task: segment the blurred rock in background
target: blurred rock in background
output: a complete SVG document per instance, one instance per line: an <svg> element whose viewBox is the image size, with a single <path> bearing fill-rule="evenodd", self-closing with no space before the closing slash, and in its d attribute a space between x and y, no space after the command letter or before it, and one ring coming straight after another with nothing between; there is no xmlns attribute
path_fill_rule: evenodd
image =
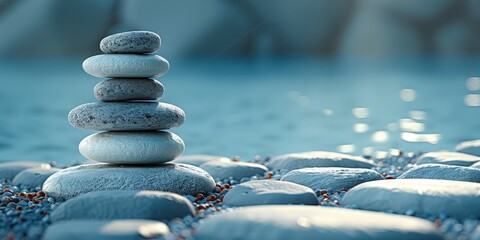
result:
<svg viewBox="0 0 480 240"><path fill-rule="evenodd" d="M203 1L187 0L106 0L102 1L86 0L72 0L67 2L58 0L0 0L0 56L35 58L62 56L84 56L99 52L97 44L102 37L115 32L141 29L154 31L160 34L168 48L162 48L161 53L168 58L190 57L271 56L307 56L330 57L334 56L351 57L455 56L477 56L480 52L480 0L429 0L421 1L367 0L363 1L343 0L332 1L322 0L267 0L263 1L247 0L207 0Z"/></svg>

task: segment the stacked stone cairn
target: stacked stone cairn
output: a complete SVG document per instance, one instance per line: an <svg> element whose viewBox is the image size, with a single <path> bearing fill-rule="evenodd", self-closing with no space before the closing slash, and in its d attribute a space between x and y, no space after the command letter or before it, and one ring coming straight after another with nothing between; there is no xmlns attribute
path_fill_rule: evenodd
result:
<svg viewBox="0 0 480 240"><path fill-rule="evenodd" d="M101 101L81 105L70 111L68 118L71 125L81 129L103 131L91 135L82 140L78 147L80 152L85 158L101 163L84 165L66 169L50 177L44 184L44 188L50 195L68 198L88 192L100 190L156 190L193 195L201 191L211 191L216 185L209 174L198 168L188 165L168 163L181 155L184 150L184 142L178 135L164 130L180 126L184 122L185 112L177 106L156 101L164 94L164 85L152 78L164 75L169 69L169 62L160 56L153 54L160 48L161 40L156 33L145 31L132 31L107 36L100 42L100 48L105 54L90 57L83 62L83 69L90 75L101 78L110 78L97 84L94 89L94 96Z"/></svg>

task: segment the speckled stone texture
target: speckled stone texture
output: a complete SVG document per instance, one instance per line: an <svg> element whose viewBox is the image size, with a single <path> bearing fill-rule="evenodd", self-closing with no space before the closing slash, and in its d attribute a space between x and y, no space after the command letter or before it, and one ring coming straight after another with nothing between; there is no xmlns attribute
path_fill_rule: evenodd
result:
<svg viewBox="0 0 480 240"><path fill-rule="evenodd" d="M84 71L93 76L101 78L154 78L165 74L169 68L169 62L161 56L149 54L144 55L136 54L103 54L94 56L93 56L85 60L82 65Z"/></svg>
<svg viewBox="0 0 480 240"><path fill-rule="evenodd" d="M161 39L159 35L155 33L148 31L131 31L129 32L124 32L115 34L108 36L101 40L100 44L100 48L102 52L107 53L134 53L138 54L147 53L152 53L158 50L161 44Z"/></svg>
<svg viewBox="0 0 480 240"><path fill-rule="evenodd" d="M97 191L85 194L69 200L62 204L52 212L50 218L52 222L56 222L69 220L88 219L143 219L163 221L168 221L177 218L182 218L188 215L194 215L194 208L190 201L184 197L174 193L155 191Z"/></svg>
<svg viewBox="0 0 480 240"><path fill-rule="evenodd" d="M290 182L273 180L253 180L235 186L225 195L223 203L229 206L239 206L262 205L287 204L319 205L319 202L313 190L307 187Z"/></svg>
<svg viewBox="0 0 480 240"><path fill-rule="evenodd" d="M153 130L158 130L167 129L180 126L184 122L185 114L183 110L173 105L165 103L149 102L122 103L118 102L97 102L80 105L69 112L68 119L71 125L77 128L89 130L110 131L130 131Z"/></svg>
<svg viewBox="0 0 480 240"><path fill-rule="evenodd" d="M48 195L56 198L61 197L68 199L87 192L110 190L153 190L171 192L183 195L195 195L200 192L211 192L215 187L215 183L212 177L206 172L200 168L188 165L176 164L169 163L153 165L115 165L102 163L90 164L73 167L62 170L54 174L47 179L43 185L43 189Z"/></svg>
<svg viewBox="0 0 480 240"><path fill-rule="evenodd" d="M103 101L118 101L141 100L156 100L161 98L164 92L164 87L159 81L152 79L128 79L117 78L115 79L108 79L101 82L97 84L94 88L94 95L98 100Z"/></svg>
<svg viewBox="0 0 480 240"><path fill-rule="evenodd" d="M440 233L431 222L418 218L366 211L315 206L276 206L256 206L240 208L214 216L199 226L194 237L198 240L246 239L276 240L281 239L324 239L347 240L403 240L407 239L442 240Z"/></svg>
<svg viewBox="0 0 480 240"><path fill-rule="evenodd" d="M410 169L398 177L398 179L434 179L451 180L460 181L475 182L480 183L480 169L469 167L458 166L439 164L423 164Z"/></svg>
<svg viewBox="0 0 480 240"><path fill-rule="evenodd" d="M185 147L183 140L178 136L170 132L160 131L141 131L139 132L102 132L91 135L82 140L79 145L79 150L82 155L88 159L99 162L123 164L144 164L161 163L170 161L181 155Z"/></svg>
<svg viewBox="0 0 480 240"><path fill-rule="evenodd" d="M168 226L163 222L151 220L142 220L132 219L130 220L76 220L59 222L49 226L42 237L45 240L62 240L66 239L71 240L97 239L108 240L128 240L149 239L160 238L170 233Z"/></svg>
<svg viewBox="0 0 480 240"><path fill-rule="evenodd" d="M325 189L331 191L336 191L347 190L355 186L364 182L384 179L381 174L373 170L368 169L354 168L318 167L320 168L307 168L297 169L289 172L282 177L281 180L296 183L310 188L315 191Z"/></svg>
<svg viewBox="0 0 480 240"><path fill-rule="evenodd" d="M458 181L423 179L396 179L392 180L386 180L366 182L351 189L345 195L342 200L342 205L347 206L353 206L359 209L374 211L391 212L400 214L404 214L409 211L422 216L438 216L443 214L456 219L475 218L480 218L480 208L477 206L480 198L480 183L475 183Z"/></svg>

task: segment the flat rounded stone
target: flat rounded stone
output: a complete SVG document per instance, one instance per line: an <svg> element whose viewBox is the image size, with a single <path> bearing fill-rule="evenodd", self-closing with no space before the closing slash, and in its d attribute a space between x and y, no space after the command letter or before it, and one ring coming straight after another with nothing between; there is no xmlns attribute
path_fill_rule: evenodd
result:
<svg viewBox="0 0 480 240"><path fill-rule="evenodd" d="M169 221L175 218L182 218L188 215L193 216L195 212L193 206L189 200L184 197L174 193L155 191L97 191L78 196L63 203L51 213L50 218L52 222L56 222L69 220L90 219L101 219L105 220L122 219L143 219L163 221Z"/></svg>
<svg viewBox="0 0 480 240"><path fill-rule="evenodd" d="M460 181L475 182L480 183L480 169L470 167L456 166L452 165L434 164L423 164L410 169L398 177L398 179L434 179L451 180Z"/></svg>
<svg viewBox="0 0 480 240"><path fill-rule="evenodd" d="M456 146L456 151L463 153L469 154L477 156L480 156L480 139L476 140L462 142Z"/></svg>
<svg viewBox="0 0 480 240"><path fill-rule="evenodd" d="M179 157L172 161L174 163L180 163L187 164L195 166L199 166L205 163L210 162L225 161L229 161L230 159L226 157L220 156L209 155L201 154L194 154L190 155L183 155Z"/></svg>
<svg viewBox="0 0 480 240"><path fill-rule="evenodd" d="M160 238L169 234L170 232L168 227L165 223L158 221L133 219L131 220L79 220L65 221L52 224L47 228L42 238L45 240L62 240L66 239L73 240L96 239L111 240L115 240L119 239L124 240L152 239L156 238Z"/></svg>
<svg viewBox="0 0 480 240"><path fill-rule="evenodd" d="M207 162L199 166L206 171L215 179L222 180L231 178L234 180L240 181L243 178L249 178L257 175L263 177L268 170L266 167L260 164L236 161L231 161L229 158L228 160L214 161Z"/></svg>
<svg viewBox="0 0 480 240"><path fill-rule="evenodd" d="M195 195L200 192L211 192L215 187L215 182L209 174L200 168L189 165L175 164L169 163L154 165L118 165L100 163L96 164L90 164L67 168L56 173L49 177L43 185L43 189L48 195L56 198L61 197L68 199L76 196L82 194L95 191L116 190L153 190L171 192L183 195Z"/></svg>
<svg viewBox="0 0 480 240"><path fill-rule="evenodd" d="M152 53L158 50L161 44L161 39L159 35L153 32L147 31L129 31L110 35L102 39L100 43L100 48L102 52L107 53L135 53L139 54L146 53Z"/></svg>
<svg viewBox="0 0 480 240"><path fill-rule="evenodd" d="M39 162L29 161L10 161L12 162L8 162L0 163L0 179L4 179L13 180L13 179L17 174L26 169L33 168L42 168L47 169L52 167L48 164L43 163Z"/></svg>
<svg viewBox="0 0 480 240"><path fill-rule="evenodd" d="M304 152L287 154L275 157L271 159L267 165L268 168L274 170L291 170L303 168L314 167L337 167L360 168L367 168L369 169L375 167L370 161L362 157L332 152L316 151L310 152Z"/></svg>
<svg viewBox="0 0 480 240"><path fill-rule="evenodd" d="M480 208L478 208L478 201L480 198L480 184L476 183L445 180L419 179L396 179L394 180L385 180L368 182L358 185L346 193L342 200L342 204L365 210L388 212L403 214L408 212L412 212L420 216L438 216L443 213L449 217L461 219L473 217L480 218Z"/></svg>
<svg viewBox="0 0 480 240"><path fill-rule="evenodd" d="M165 74L169 68L169 64L167 60L160 56L151 54L146 54L142 55L138 54L103 54L90 57L83 62L82 66L85 72L93 76L101 78L151 78L158 77Z"/></svg>
<svg viewBox="0 0 480 240"><path fill-rule="evenodd" d="M143 79L117 78L115 79L108 79L101 82L97 84L94 88L94 95L98 100L103 101L118 101L141 100L156 100L161 98L164 92L164 87L159 81L152 79Z"/></svg>
<svg viewBox="0 0 480 240"><path fill-rule="evenodd" d="M347 190L355 186L364 182L384 179L381 174L373 170L368 169L352 168L320 167L322 168L306 168L293 170L284 175L280 180L296 183L310 188L315 191L325 189L331 191L336 191Z"/></svg>
<svg viewBox="0 0 480 240"><path fill-rule="evenodd" d="M167 129L180 126L184 122L185 114L183 110L173 105L165 103L149 102L137 102L133 103L117 102L96 102L81 105L71 110L68 116L69 123L74 127L87 130L112 131L133 131L158 130Z"/></svg>
<svg viewBox="0 0 480 240"><path fill-rule="evenodd" d="M412 217L366 211L316 206L282 206L256 206L240 208L213 216L198 227L194 236L198 240L222 240L226 235L230 239L260 239L265 240L288 239L324 239L347 240L382 240L386 239L393 240L415 239L432 240L439 240L443 239L435 227L431 222L421 219Z"/></svg>
<svg viewBox="0 0 480 240"><path fill-rule="evenodd" d="M426 153L422 155L418 158L416 163L419 165L424 164L432 163L449 165L466 166L470 166L475 163L480 161L480 157L468 154L456 152L451 152L444 151L440 152L432 152Z"/></svg>
<svg viewBox="0 0 480 240"><path fill-rule="evenodd" d="M79 145L79 152L85 157L90 160L107 163L126 164L144 164L161 163L170 161L181 155L184 150L185 146L183 141L180 137L173 133L164 131L144 131L140 132L102 132L93 134L83 139Z"/></svg>
<svg viewBox="0 0 480 240"><path fill-rule="evenodd" d="M22 171L15 176L12 181L12 184L26 188L32 188L41 187L48 177L57 172L61 170L62 169L56 168L47 168L37 167L35 168L29 168Z"/></svg>
<svg viewBox="0 0 480 240"><path fill-rule="evenodd" d="M239 206L262 205L287 204L293 204L316 205L320 204L313 190L307 187L293 183L283 181L271 180L254 180L252 181L245 182L235 186L224 196L223 204L230 206Z"/></svg>

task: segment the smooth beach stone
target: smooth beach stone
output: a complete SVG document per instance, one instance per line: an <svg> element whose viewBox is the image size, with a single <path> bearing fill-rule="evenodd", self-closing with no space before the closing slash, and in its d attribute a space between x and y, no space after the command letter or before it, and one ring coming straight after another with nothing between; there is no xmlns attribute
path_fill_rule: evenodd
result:
<svg viewBox="0 0 480 240"><path fill-rule="evenodd" d="M476 140L462 142L456 146L456 151L459 152L473 155L478 156L480 156L480 139Z"/></svg>
<svg viewBox="0 0 480 240"><path fill-rule="evenodd" d="M71 110L68 116L69 123L74 127L87 130L112 131L131 131L158 130L167 129L180 126L184 122L185 114L183 110L176 106L167 103L145 102L126 103L124 102L96 102L81 105Z"/></svg>
<svg viewBox="0 0 480 240"><path fill-rule="evenodd" d="M144 164L161 163L170 161L181 155L184 150L185 146L183 141L180 137L173 133L164 131L144 131L140 132L102 132L93 134L83 139L79 145L79 152L85 157L90 160L101 162L123 164Z"/></svg>
<svg viewBox="0 0 480 240"><path fill-rule="evenodd" d="M90 164L67 168L56 173L49 177L43 185L43 189L48 195L56 198L61 197L68 199L76 196L82 194L95 191L116 190L153 190L171 192L183 195L195 195L200 192L211 192L215 187L215 182L209 174L200 168L189 165L167 163L155 165L118 165L99 163L97 164Z"/></svg>
<svg viewBox="0 0 480 240"><path fill-rule="evenodd" d="M52 224L46 230L42 239L47 240L62 240L66 239L73 240L95 239L110 240L127 240L150 239L162 237L170 233L168 226L164 223L159 221L134 219L130 220L93 220L79 220L65 221Z"/></svg>
<svg viewBox="0 0 480 240"><path fill-rule="evenodd" d="M155 191L97 191L84 194L71 199L63 203L51 213L50 218L52 222L83 219L144 219L164 221L169 221L175 218L182 218L188 215L193 216L195 212L192 203L186 198L174 193Z"/></svg>
<svg viewBox="0 0 480 240"><path fill-rule="evenodd" d="M480 183L445 180L419 179L397 179L393 180L386 180L367 182L359 185L349 190L342 199L342 205L365 210L388 212L403 214L411 212L421 216L438 216L442 214L453 218L462 219L471 217L476 218L480 218L480 209L478 205L480 197Z"/></svg>
<svg viewBox="0 0 480 240"><path fill-rule="evenodd" d="M354 168L321 167L323 168L306 168L293 170L284 175L280 180L296 183L310 188L315 191L323 189L331 191L336 191L347 190L355 186L364 182L384 179L381 174L373 170L368 169Z"/></svg>
<svg viewBox="0 0 480 240"><path fill-rule="evenodd" d="M316 205L320 204L313 190L307 187L293 183L283 181L271 180L253 180L234 186L224 197L223 204L230 206L239 206L262 205L287 204L293 204Z"/></svg>
<svg viewBox="0 0 480 240"><path fill-rule="evenodd" d="M174 163L180 163L192 165L197 167L205 163L209 162L226 161L230 161L230 159L226 157L202 154L193 154L191 155L183 155L179 157L172 161Z"/></svg>
<svg viewBox="0 0 480 240"><path fill-rule="evenodd" d="M39 162L29 161L10 161L12 162L8 162L0 163L0 179L5 179L12 180L17 174L26 169L33 168L42 168L47 169L52 167L48 164L43 163Z"/></svg>
<svg viewBox="0 0 480 240"><path fill-rule="evenodd" d="M48 177L61 170L62 169L56 168L46 168L38 167L36 168L29 168L22 171L15 176L12 181L12 184L15 185L23 187L30 188L41 187Z"/></svg>
<svg viewBox="0 0 480 240"><path fill-rule="evenodd" d="M423 164L410 169L398 177L398 179L434 179L451 180L460 181L475 182L480 183L480 169L470 167L456 166L452 165L434 164Z"/></svg>
<svg viewBox="0 0 480 240"><path fill-rule="evenodd" d="M102 52L107 53L135 53L139 54L144 53L152 53L158 50L161 44L161 39L159 35L153 32L147 31L132 31L128 32L124 32L110 35L102 39L100 43L100 48Z"/></svg>
<svg viewBox="0 0 480 240"><path fill-rule="evenodd" d="M456 152L448 152L429 152L422 155L418 158L416 163L419 165L424 164L432 163L439 164L451 165L464 166L470 166L475 163L480 161L480 157L468 154Z"/></svg>
<svg viewBox="0 0 480 240"><path fill-rule="evenodd" d="M83 62L82 66L85 72L95 77L104 78L151 78L163 75L169 70L169 64L167 60L160 56L151 54L139 55L141 54L103 54L90 57Z"/></svg>
<svg viewBox="0 0 480 240"><path fill-rule="evenodd" d="M477 226L471 235L469 239L472 240L480 240L480 225L477 225Z"/></svg>
<svg viewBox="0 0 480 240"><path fill-rule="evenodd" d="M152 79L143 79L117 78L115 79L108 79L101 82L97 84L94 88L94 95L98 100L103 101L118 101L141 100L156 100L161 98L164 92L164 87L159 81Z"/></svg>
<svg viewBox="0 0 480 240"><path fill-rule="evenodd" d="M367 168L369 169L375 167L371 162L364 158L359 156L354 156L340 153L319 151L314 151L310 152L304 152L287 154L275 157L271 159L267 165L268 168L274 170L291 170L303 168L314 167L337 167L360 168Z"/></svg>
<svg viewBox="0 0 480 240"><path fill-rule="evenodd" d="M289 239L324 239L347 240L403 240L408 239L439 240L443 239L433 224L429 221L418 218L389 214L366 211L347 209L316 206L298 206L274 205L272 206L255 206L240 208L213 216L198 227L194 236L198 240L223 240L227 235L229 239L259 239L266 240Z"/></svg>
<svg viewBox="0 0 480 240"><path fill-rule="evenodd" d="M240 181L243 178L249 178L257 175L263 177L268 170L266 167L260 164L236 161L232 161L230 159L226 160L216 161L211 161L198 166L203 169L207 172L215 179L222 180L231 178L234 180Z"/></svg>

